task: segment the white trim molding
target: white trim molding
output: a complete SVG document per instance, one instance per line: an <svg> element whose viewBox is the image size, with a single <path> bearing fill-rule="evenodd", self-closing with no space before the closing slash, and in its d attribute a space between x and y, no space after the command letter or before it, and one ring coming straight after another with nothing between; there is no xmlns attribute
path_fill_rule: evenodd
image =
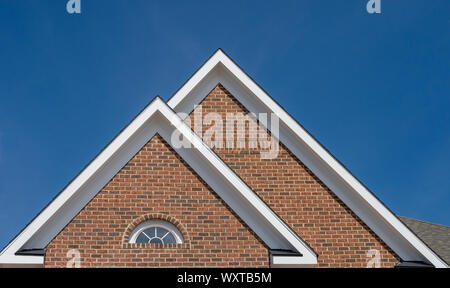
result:
<svg viewBox="0 0 450 288"><path fill-rule="evenodd" d="M450 267L406 226L378 199L294 119L277 103L222 50L218 49L188 81L169 99L168 104L175 112L187 115L205 98L212 89L220 83L240 102L254 115L274 113L280 120L279 138L282 143L301 161L375 233L404 261L419 261L431 264L439 268ZM269 131L271 126L269 121L266 126Z"/></svg>
<svg viewBox="0 0 450 288"><path fill-rule="evenodd" d="M112 178L155 134L159 134L256 234L272 250L289 251L290 255L279 253L270 256L271 267L312 267L317 264L317 254L272 210L260 199L256 193L193 132L176 113L189 114L208 94L212 89L220 83L252 113L256 115L273 113L280 119L279 140L301 161L376 234L404 261L418 261L427 263L439 268L448 267L446 263L412 232L379 200L261 88L234 62L220 48L207 61L174 95L167 104L158 96L27 226L0 253L0 267L43 267L43 256L28 256L16 255L17 251L26 250L43 249ZM176 130L191 144L192 148L178 147L172 143L171 135ZM270 130L270 118L266 126Z"/></svg>
<svg viewBox="0 0 450 288"><path fill-rule="evenodd" d="M29 256L7 255L3 255L1 256L0 257L0 268L40 268L44 267L44 257L40 256Z"/></svg>
<svg viewBox="0 0 450 288"><path fill-rule="evenodd" d="M0 254L0 264L7 266L12 263L27 266L43 264L43 256L32 256L26 257L15 255L19 250L43 249L54 238L101 189L155 134L160 135L254 232L271 249L279 249L293 251L299 253L294 265L317 265L317 254L289 227L207 146L160 97L157 97L71 182L1 253ZM176 129L183 138L190 142L191 148L179 147L172 142L172 135Z"/></svg>

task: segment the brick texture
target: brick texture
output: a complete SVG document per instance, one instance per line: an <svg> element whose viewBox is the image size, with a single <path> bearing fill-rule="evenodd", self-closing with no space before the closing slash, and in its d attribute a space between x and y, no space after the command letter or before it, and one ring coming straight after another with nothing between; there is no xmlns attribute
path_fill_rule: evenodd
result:
<svg viewBox="0 0 450 288"><path fill-rule="evenodd" d="M81 257L81 267L269 267L268 249L247 226L177 154L160 136L156 135L152 138L59 234L46 246L45 267L65 267L71 258L66 254L72 249L78 249ZM183 244L128 244L128 238L133 228L149 219L161 219L171 222L180 230L185 241Z"/></svg>
<svg viewBox="0 0 450 288"><path fill-rule="evenodd" d="M276 159L264 160L260 158L260 149L246 148L236 148L230 149L226 144L221 148L213 148L218 155L303 239L318 253L319 267L366 267L369 259L366 254L371 249L376 249L380 251L381 261L381 267L393 267L399 260L398 256L378 237L341 201L298 159L285 147L285 146L280 143L280 151ZM226 120L226 113L249 113L222 85L218 85L200 104L204 116L208 113L218 113ZM198 106L186 121L194 129L194 114L199 108ZM212 126L203 125L203 133ZM246 138L251 135L247 131ZM246 131L250 129L249 124Z"/></svg>
<svg viewBox="0 0 450 288"><path fill-rule="evenodd" d="M45 267L65 267L71 258L67 254L72 248L80 251L81 267L269 267L268 249L248 227L176 153L160 136L156 134L93 199L46 247ZM301 162L281 143L277 158L268 160L261 159L260 148L241 148L214 147L215 151L287 224L317 252L319 262L318 267L366 267L368 260L366 254L371 248L380 251L382 267L393 267L400 259L380 239ZM128 239L136 225L151 219L160 219L171 222L179 229L185 240L183 244L129 244ZM211 91L201 104L203 116L211 112L217 113L226 119L225 113L249 113L221 84ZM245 133L242 137L248 139L251 134ZM205 131L210 127L205 125L201 128Z"/></svg>

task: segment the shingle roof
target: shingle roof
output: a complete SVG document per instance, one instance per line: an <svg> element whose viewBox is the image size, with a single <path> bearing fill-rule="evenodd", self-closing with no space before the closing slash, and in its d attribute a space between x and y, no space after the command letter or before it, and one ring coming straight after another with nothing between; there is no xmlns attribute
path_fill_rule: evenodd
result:
<svg viewBox="0 0 450 288"><path fill-rule="evenodd" d="M400 216L400 220L405 224L424 242L437 254L445 261L450 265L450 226L447 226L428 222Z"/></svg>

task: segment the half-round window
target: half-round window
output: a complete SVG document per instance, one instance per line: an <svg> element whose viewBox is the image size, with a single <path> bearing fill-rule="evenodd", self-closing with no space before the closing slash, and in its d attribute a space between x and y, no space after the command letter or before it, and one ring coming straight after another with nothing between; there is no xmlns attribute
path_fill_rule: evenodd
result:
<svg viewBox="0 0 450 288"><path fill-rule="evenodd" d="M168 222L160 220L152 220L140 224L134 229L135 230L131 233L129 243L143 243L166 244L179 244L183 243L183 238L181 234L176 227L172 224Z"/></svg>

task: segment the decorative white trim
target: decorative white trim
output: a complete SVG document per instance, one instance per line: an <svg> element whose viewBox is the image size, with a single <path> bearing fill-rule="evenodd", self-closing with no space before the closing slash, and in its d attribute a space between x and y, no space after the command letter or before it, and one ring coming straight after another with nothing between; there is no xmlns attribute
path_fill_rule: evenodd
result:
<svg viewBox="0 0 450 288"><path fill-rule="evenodd" d="M0 267L24 266L35 267L43 264L43 256L16 256L16 252L23 248L43 248L98 192L155 133L159 133L170 144L170 132L176 129L194 145L195 149L174 149L247 224L270 248L281 249L294 249L303 256L273 256L271 259L273 267L308 267L317 264L317 254L303 241L181 120L161 99L157 98L148 106L26 227L0 254ZM393 250L405 261L422 261L433 264L436 268L449 266L430 249L414 234L346 169L221 50L218 50L167 103L176 111L187 113L193 110L194 104L198 104L216 84L221 83L250 111L257 115L261 112L275 113L280 120L280 141L284 144Z"/></svg>
<svg viewBox="0 0 450 288"><path fill-rule="evenodd" d="M44 267L44 257L40 256L15 256L17 255L11 256L4 255L0 256L0 268L40 268Z"/></svg>
<svg viewBox="0 0 450 288"><path fill-rule="evenodd" d="M297 264L313 265L317 263L317 256L306 243L299 238L217 155L178 117L160 98L156 98L84 169L10 244L0 254L0 264L12 263L12 259L20 264L29 265L28 260L14 254L21 249L44 248L65 226L138 151L157 133L176 150L176 151L191 167L270 248L275 249L295 250L303 256L298 258ZM177 148L171 142L171 134L175 129L192 144L192 148Z"/></svg>
<svg viewBox="0 0 450 288"><path fill-rule="evenodd" d="M316 265L299 264L302 263L302 257L294 256L271 256L270 263L270 267L273 268L314 268L315 266Z"/></svg>
<svg viewBox="0 0 450 288"><path fill-rule="evenodd" d="M422 261L432 264L437 268L450 267L406 226L380 201L299 124L262 89L237 65L219 48L209 59L176 93L168 102L169 106L177 112L189 114L200 101L206 97L207 93L219 83L223 84L248 110L256 115L260 113L275 113L280 120L280 141L285 145L323 182L351 209L390 247L405 261ZM266 126L270 130L270 122Z"/></svg>

